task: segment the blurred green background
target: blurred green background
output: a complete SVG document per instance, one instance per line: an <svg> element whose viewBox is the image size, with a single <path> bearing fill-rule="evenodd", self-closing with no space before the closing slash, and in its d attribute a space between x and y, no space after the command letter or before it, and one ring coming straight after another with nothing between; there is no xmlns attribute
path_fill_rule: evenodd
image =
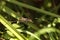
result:
<svg viewBox="0 0 60 40"><path fill-rule="evenodd" d="M60 0L0 0L0 40L60 40Z"/></svg>

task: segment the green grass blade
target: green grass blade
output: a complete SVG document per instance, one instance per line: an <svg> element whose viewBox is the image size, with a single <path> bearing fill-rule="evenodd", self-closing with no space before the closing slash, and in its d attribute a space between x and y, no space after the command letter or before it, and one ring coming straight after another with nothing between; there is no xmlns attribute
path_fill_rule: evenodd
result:
<svg viewBox="0 0 60 40"><path fill-rule="evenodd" d="M5 0L11 3L13 3L21 7L24 7L35 11L48 15L55 17L60 17L59 15L46 11L42 9L37 8L30 5L28 5L24 3L19 2L14 0Z"/></svg>
<svg viewBox="0 0 60 40"><path fill-rule="evenodd" d="M46 33L55 32L60 33L60 30L59 30L55 28L51 28L53 27L49 28L46 28L40 29L38 32L34 33L40 35L45 33L48 32Z"/></svg>
<svg viewBox="0 0 60 40"><path fill-rule="evenodd" d="M5 6L1 9L4 13L5 12L13 17L17 19L19 19L20 15L19 15L11 9L6 6Z"/></svg>
<svg viewBox="0 0 60 40"><path fill-rule="evenodd" d="M34 33L34 35L39 36L46 33L55 32L60 33L60 30L59 30L55 28L51 28L53 27L49 28L45 28L41 29ZM33 36L33 39L31 35L30 39L33 40L34 38Z"/></svg>
<svg viewBox="0 0 60 40"><path fill-rule="evenodd" d="M18 32L17 31L6 19L1 15L0 16L0 22L10 31L20 40L22 40L27 39L25 37Z"/></svg>
<svg viewBox="0 0 60 40"><path fill-rule="evenodd" d="M32 33L28 31L26 31L26 33L34 37L39 40L41 40L41 39ZM31 40L30 38L29 40Z"/></svg>

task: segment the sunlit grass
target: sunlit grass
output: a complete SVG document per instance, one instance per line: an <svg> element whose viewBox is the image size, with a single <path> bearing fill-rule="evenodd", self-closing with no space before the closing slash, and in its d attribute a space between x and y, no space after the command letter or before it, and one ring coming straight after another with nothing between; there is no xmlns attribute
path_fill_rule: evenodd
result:
<svg viewBox="0 0 60 40"><path fill-rule="evenodd" d="M58 24L60 24L60 14L59 16L57 12L60 6L59 5L54 7L53 9L49 8L52 7L52 2L51 2L47 0L43 2L45 2L43 6L41 7L43 8L38 8L34 6L28 5L30 4L26 4L22 2L21 1L21 0L20 1L16 0L2 0L0 3L0 24L1 28L0 26L0 32L1 36L0 36L3 40L3 38L6 40L46 40L44 39L49 40L60 40L59 37L60 39L60 26L59 28L60 25L56 26ZM21 21L21 19L19 18L23 17L24 19ZM27 14L30 14L28 16L30 17L26 17ZM27 20L31 20L33 22L27 21ZM23 21L25 18L26 20L25 21ZM30 1L25 0L28 2ZM7 6L8 3L9 6ZM46 8L47 7L47 9L43 9ZM10 16L11 19L9 19ZM31 4L33 5L32 2ZM4 30L6 31L1 31ZM48 8L48 12L47 10Z"/></svg>

